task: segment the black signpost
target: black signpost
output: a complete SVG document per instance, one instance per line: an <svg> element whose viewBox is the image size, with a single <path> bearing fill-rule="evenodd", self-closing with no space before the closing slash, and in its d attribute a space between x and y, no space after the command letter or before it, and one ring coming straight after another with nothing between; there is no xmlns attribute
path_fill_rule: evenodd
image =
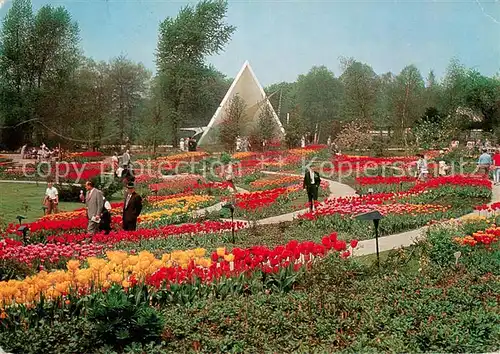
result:
<svg viewBox="0 0 500 354"><path fill-rule="evenodd" d="M368 212L364 213L353 216L354 219L359 220L365 220L367 221L372 220L374 224L375 234L376 246L377 260L377 264L380 271L379 245L378 238L378 232L379 222L383 217L383 215L378 211L376 210Z"/></svg>
<svg viewBox="0 0 500 354"><path fill-rule="evenodd" d="M232 243L235 243L235 234L234 217L234 212L235 208L233 204L231 203L227 203L221 206L224 208L229 209L231 213L232 231Z"/></svg>

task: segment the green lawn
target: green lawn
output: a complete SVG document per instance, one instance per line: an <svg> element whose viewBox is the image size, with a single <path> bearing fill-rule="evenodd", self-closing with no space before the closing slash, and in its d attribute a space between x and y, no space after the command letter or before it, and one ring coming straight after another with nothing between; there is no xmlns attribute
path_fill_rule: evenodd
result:
<svg viewBox="0 0 500 354"><path fill-rule="evenodd" d="M0 183L0 229L2 228L1 223L8 224L12 222L17 222L16 217L18 215L22 215L27 217L26 222L31 222L42 216L43 216L42 203L46 187L46 183L34 184L8 183ZM60 202L59 211L69 211L84 207L84 205L80 203L66 202Z"/></svg>

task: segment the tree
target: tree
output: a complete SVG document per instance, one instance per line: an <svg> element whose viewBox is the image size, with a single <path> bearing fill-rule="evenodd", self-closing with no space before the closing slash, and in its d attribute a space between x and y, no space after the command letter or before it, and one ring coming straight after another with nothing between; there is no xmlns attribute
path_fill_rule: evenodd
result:
<svg viewBox="0 0 500 354"><path fill-rule="evenodd" d="M273 84L265 88L265 91L267 96L279 118L283 125L286 123L286 119L287 113L291 112L297 104L296 102L297 92L297 82L290 83L286 82L282 82L277 84Z"/></svg>
<svg viewBox="0 0 500 354"><path fill-rule="evenodd" d="M300 113L301 111L300 107L296 106L290 113L290 117L289 122L285 127L285 134L286 132L285 138L288 148L293 148L298 146L302 137L306 131L306 127L303 119Z"/></svg>
<svg viewBox="0 0 500 354"><path fill-rule="evenodd" d="M69 128L68 135L71 139L69 140L86 141L89 148L97 149L104 142L111 143L116 135L116 128L112 123L111 117L112 101L112 96L109 84L110 69L108 64L104 62L96 62L87 58L75 74L75 84L71 99L73 103L71 107L71 113L67 111L71 121L79 123L77 124L63 124Z"/></svg>
<svg viewBox="0 0 500 354"><path fill-rule="evenodd" d="M147 98L142 106L141 117L139 128L140 133L139 138L141 143L147 146L151 146L153 149L153 153L156 153L157 146L161 143L165 143L170 136L168 127L167 126L165 111L165 106L161 98L161 88L157 77L152 80L151 87L148 93Z"/></svg>
<svg viewBox="0 0 500 354"><path fill-rule="evenodd" d="M34 135L40 140L43 135L44 126L53 118L42 114L44 102L58 99L54 93L61 87L65 85L78 66L79 62L79 33L77 24L72 21L71 16L63 7L54 8L48 5L42 7L34 17L30 0L15 0L4 21L0 35L0 41L3 45L3 53L0 57L0 80L4 82L0 96L0 105L6 124L11 127L3 137L10 147L14 148L23 144L24 139L31 139Z"/></svg>
<svg viewBox="0 0 500 354"><path fill-rule="evenodd" d="M407 147L408 144L407 137L407 128L411 128L418 119L423 113L424 108L423 103L424 81L418 69L413 65L409 65L404 68L396 78L393 96L393 106L396 131L402 139Z"/></svg>
<svg viewBox="0 0 500 354"><path fill-rule="evenodd" d="M441 107L443 89L441 85L437 81L433 70L431 70L427 76L425 90L424 95L424 99L423 99L425 107L433 107L437 109L437 107Z"/></svg>
<svg viewBox="0 0 500 354"><path fill-rule="evenodd" d="M266 104L261 110L259 114L259 118L257 128L255 135L261 147L263 142L267 141L268 142L272 140L276 135L276 130L279 128L275 120L270 107Z"/></svg>
<svg viewBox="0 0 500 354"><path fill-rule="evenodd" d="M416 140L417 147L429 149L432 148L442 148L447 146L451 138L453 138L456 133L456 124L454 124L453 120L450 116L443 117L437 109L433 107L428 107L424 114L416 124L413 130L413 134Z"/></svg>
<svg viewBox="0 0 500 354"><path fill-rule="evenodd" d="M112 93L113 116L113 120L117 127L117 142L124 145L125 137L132 138L134 125L138 110L145 96L151 77L151 73L140 63L135 63L122 56L120 56L110 61L109 70L110 89Z"/></svg>
<svg viewBox="0 0 500 354"><path fill-rule="evenodd" d="M225 112L222 121L219 126L219 140L224 146L225 150L232 152L235 148L236 139L244 129L245 119L246 103L237 93L231 100Z"/></svg>
<svg viewBox="0 0 500 354"><path fill-rule="evenodd" d="M500 121L499 111L500 107L500 81L494 78L490 78L480 74L477 70L469 70L466 77L463 88L465 105L482 116L481 128L486 131L490 131L493 129L498 128Z"/></svg>
<svg viewBox="0 0 500 354"><path fill-rule="evenodd" d="M159 38L156 55L158 71L162 89L162 97L168 109L167 117L171 125L173 145L178 146L178 132L181 125L193 110L193 106L199 101L195 98L199 95L199 82L206 78L210 70L205 61L205 57L218 54L231 38L236 28L225 23L225 18L227 10L227 1L213 0L205 0L198 3L195 7L187 6L182 9L176 18L167 18L160 24L159 33Z"/></svg>
<svg viewBox="0 0 500 354"><path fill-rule="evenodd" d="M369 65L350 59L340 59L345 69L340 77L344 90L342 98L342 119L347 121L360 120L367 123L372 123L374 119L379 89L379 81L377 75Z"/></svg>
<svg viewBox="0 0 500 354"><path fill-rule="evenodd" d="M5 124L7 128L2 131L2 140L6 143L8 147L13 148L24 140L25 136L25 128L22 124L29 121L32 117L32 93L30 89L30 84L26 73L30 66L30 62L27 52L29 44L33 20L33 14L30 0L14 0L11 7L3 20L0 36L0 41L2 44L2 56L0 56L0 75L2 83L1 90L2 88L0 107Z"/></svg>
<svg viewBox="0 0 500 354"><path fill-rule="evenodd" d="M338 117L338 107L341 94L341 83L335 78L333 73L324 66L314 67L306 74L299 76L296 83L296 104L298 104L301 110L301 115L305 123L310 131L314 131L318 123L329 121Z"/></svg>
<svg viewBox="0 0 500 354"><path fill-rule="evenodd" d="M233 80L229 79L223 74L217 70L212 66L208 66L205 73L198 83L197 94L194 98L196 101L191 106L191 113L185 117L183 124L189 127L199 127L206 126L217 109L229 88Z"/></svg>
<svg viewBox="0 0 500 354"><path fill-rule="evenodd" d="M379 90L374 118L374 126L381 130L389 130L393 127L394 123L393 115L394 115L392 102L396 77L393 73L389 72L379 76Z"/></svg>

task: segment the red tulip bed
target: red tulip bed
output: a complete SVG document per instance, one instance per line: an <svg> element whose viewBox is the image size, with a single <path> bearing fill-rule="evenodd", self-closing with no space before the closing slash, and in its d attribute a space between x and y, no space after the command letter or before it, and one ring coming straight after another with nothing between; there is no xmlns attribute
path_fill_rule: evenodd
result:
<svg viewBox="0 0 500 354"><path fill-rule="evenodd" d="M53 325L71 323L80 343L85 340L81 333L95 333L100 342L108 334L109 345L121 352L125 349L124 333L129 333L134 342L150 340L175 352L196 351L241 351L252 346L248 342L227 346L219 340L230 341L230 329L248 321L246 330L252 333L262 326L272 333L284 321L294 318L294 325L315 334L325 330L332 337L341 335L346 344L334 344L346 349L358 333L344 334L357 329L364 312L373 310L373 306L365 308L362 299L349 293L354 282L372 276L351 260L360 239L372 238L372 231L366 223L351 220L353 215L377 209L385 217L381 222L381 234L387 234L422 226L435 219L450 218L465 212L466 207L458 208L456 200L440 199L443 194L450 195L465 205L472 200L485 202L491 193L491 183L486 180L459 176L431 179L425 183L416 183L413 179L393 177L360 177L357 183L375 189L373 194L323 200L313 213L304 213L289 224L251 228L248 222L205 219L173 225L168 217L179 214L188 215L190 210L220 201L234 202L237 215L257 219L291 212L293 203L305 197L300 177L275 176L256 179L249 183L257 190L228 197L229 182L209 182L197 175L184 175L167 179L140 177L137 184L151 191L137 231L126 232L119 230L121 203L112 203L114 230L107 234L86 234L87 220L83 209L46 217L29 224L28 244L24 245L15 225L9 227L0 242L0 263L2 267L0 288L0 343L11 343L3 335L21 332L38 331L42 320ZM236 317L239 312L249 311L244 302L228 312L224 305L241 298L251 299L267 309L263 317L280 309L281 317L263 321L261 325L251 322L252 318ZM332 325L332 318L321 324L323 314L330 312L328 294L351 299L364 308L344 310L336 303L335 319L345 321L356 312L358 320ZM488 239L481 233L474 235L476 242L493 243L498 239L498 230L491 228L486 231ZM210 331L225 325L229 332L206 335L201 343L196 336L197 331ZM399 186L401 182L406 186L403 190L379 193L378 185ZM211 303L219 303L217 315L212 313L200 319L200 308L212 312ZM249 169L255 167L254 156L240 158ZM80 320L104 327L80 330ZM275 351L300 351L300 346L289 347L284 344ZM405 158L376 160L380 163L406 162ZM299 149L289 161L308 154L307 149ZM321 187L323 197L329 193L329 185L324 180ZM89 348L78 346L72 352L92 352ZM162 311L169 312L169 319L158 320ZM194 325L189 320L189 310L197 318ZM406 288L416 281L394 285ZM183 324L176 324L176 316L183 316ZM357 157L365 166L370 159ZM163 321L168 321L175 332L170 331ZM179 341L190 345L174 347ZM272 151L266 156L275 162ZM329 330L331 326L338 327L334 334ZM150 352L163 352L156 347ZM308 289L314 289L315 293L307 294ZM55 336L60 343L67 341Z"/></svg>

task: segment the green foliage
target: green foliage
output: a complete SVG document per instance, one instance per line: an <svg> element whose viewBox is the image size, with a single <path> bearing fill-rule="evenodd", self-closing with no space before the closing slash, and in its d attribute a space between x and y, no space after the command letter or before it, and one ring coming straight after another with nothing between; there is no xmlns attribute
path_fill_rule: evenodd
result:
<svg viewBox="0 0 500 354"><path fill-rule="evenodd" d="M105 293L95 293L90 297L88 307L89 307L88 316L89 321L94 324L99 337L104 344L110 345L116 348L121 348L134 342L147 343L158 340L161 335L164 320L156 310L149 306L146 290L140 290L135 293L126 294L121 287L113 286Z"/></svg>
<svg viewBox="0 0 500 354"><path fill-rule="evenodd" d="M377 95L379 87L379 82L376 74L369 65L356 61L351 58L344 58L340 60L344 70L339 80L343 83L342 110L342 118L348 121L360 121L364 123L372 123L374 118L377 100Z"/></svg>
<svg viewBox="0 0 500 354"><path fill-rule="evenodd" d="M26 138L31 138L31 133L40 138L42 126L38 123L47 123L56 119L52 111L49 117L45 109L45 104L56 98L54 94L58 87L64 87L68 77L73 74L79 61L78 50L78 26L73 22L69 13L62 7L53 8L49 5L44 6L34 15L30 0L14 0L3 22L0 34L0 43L2 43L2 54L0 58L0 114L4 119L4 123L11 128L2 130L2 139L9 148L16 148L22 145Z"/></svg>
<svg viewBox="0 0 500 354"><path fill-rule="evenodd" d="M14 260L7 259L9 260L0 260L0 281L5 281L13 279L23 279L30 275L34 274L34 268Z"/></svg>
<svg viewBox="0 0 500 354"><path fill-rule="evenodd" d="M231 100L226 110L223 114L222 122L219 124L218 131L219 142L223 144L225 150L232 152L235 150L237 137L243 134L245 130L247 117L245 112L247 107L245 102L237 93Z"/></svg>
<svg viewBox="0 0 500 354"><path fill-rule="evenodd" d="M8 352L31 354L46 353L62 354L81 353L90 353L101 345L96 329L93 323L81 317L73 317L69 314L64 315L59 315L57 320L48 322L43 321L37 326L31 327L25 330L16 330L14 329L0 332L0 347Z"/></svg>
<svg viewBox="0 0 500 354"><path fill-rule="evenodd" d="M266 141L269 142L278 135L277 134L279 128L274 118L271 109L267 103L261 110L259 114L259 118L256 132L255 133L259 147L262 146L262 142Z"/></svg>
<svg viewBox="0 0 500 354"><path fill-rule="evenodd" d="M456 121L449 117L442 117L438 110L434 107L428 107L425 113L417 123L415 127L411 130L416 140L416 147L427 149L436 148L440 148L449 147L450 139L455 136L457 128Z"/></svg>
<svg viewBox="0 0 500 354"><path fill-rule="evenodd" d="M313 132L316 124L324 121L330 121L338 117L338 109L342 91L342 85L330 70L324 66L313 66L308 73L299 76L296 82L296 99L295 103L300 107L300 114L306 123L306 126Z"/></svg>
<svg viewBox="0 0 500 354"><path fill-rule="evenodd" d="M181 9L176 18L167 18L159 25L159 37L156 55L161 91L161 97L164 101L166 109L166 115L172 130L172 137L174 146L178 145L178 132L185 118L198 103L200 88L200 82L212 77L213 70L205 64L205 57L218 54L230 40L235 28L225 23L225 18L227 11L227 1L204 0L193 6L188 5Z"/></svg>
<svg viewBox="0 0 500 354"><path fill-rule="evenodd" d="M290 114L288 123L285 127L285 140L288 148L294 148L298 146L302 137L306 131L306 125L305 121L300 112L300 107L296 106Z"/></svg>

